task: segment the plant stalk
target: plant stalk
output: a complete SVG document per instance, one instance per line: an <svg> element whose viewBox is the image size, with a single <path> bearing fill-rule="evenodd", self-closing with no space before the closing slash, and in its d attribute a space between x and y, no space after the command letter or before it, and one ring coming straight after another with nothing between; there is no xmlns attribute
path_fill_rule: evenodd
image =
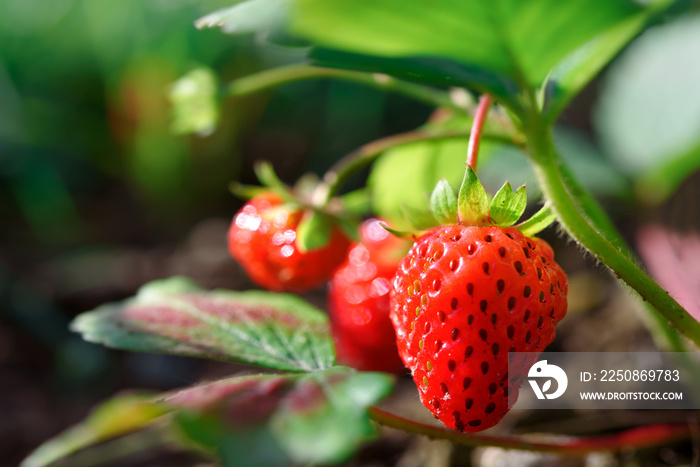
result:
<svg viewBox="0 0 700 467"><path fill-rule="evenodd" d="M241 96L257 92L285 84L304 80L329 78L358 83L386 91L402 94L424 103L430 106L451 108L463 112L463 108L453 102L448 93L437 89L397 79L384 74L376 74L306 65L291 65L267 70L240 78L224 86L222 96Z"/></svg>
<svg viewBox="0 0 700 467"><path fill-rule="evenodd" d="M370 414L376 422L384 426L436 439L443 439L458 444L469 446L487 446L536 452L545 452L571 456L578 456L593 452L608 451L618 451L631 448L636 449L664 445L677 440L689 438L694 432L692 426L681 424L667 424L651 425L627 430L619 433L598 437L584 438L558 443L549 443L529 441L520 437L503 437L474 434L466 434L453 430L424 424L400 417L376 408L370 408Z"/></svg>
<svg viewBox="0 0 700 467"><path fill-rule="evenodd" d="M373 141L362 146L341 159L329 169L324 176L323 181L314 197L314 202L322 205L336 195L342 185L351 175L372 163L385 151L400 146L417 142L432 140L469 138L471 131L450 129L446 130L420 129L390 136ZM522 142L514 140L512 136L498 133L483 133L482 138L522 147Z"/></svg>
<svg viewBox="0 0 700 467"><path fill-rule="evenodd" d="M475 113L468 145L467 160L467 166L470 166L475 174L477 171L478 153L483 129L486 119L487 114L492 102L492 99L490 95L485 93L481 97Z"/></svg>
<svg viewBox="0 0 700 467"><path fill-rule="evenodd" d="M601 207L579 182L564 161L560 159L559 166L564 182L571 196L577 203L582 213L602 236L629 258L633 258L633 254L619 231ZM686 345L680 335L669 323L667 319L647 302L643 303L647 316L645 323L657 345L661 350L673 352L683 352L687 351Z"/></svg>
<svg viewBox="0 0 700 467"><path fill-rule="evenodd" d="M528 148L535 166L535 171L544 194L565 230L597 259L610 268L618 278L634 289L643 299L647 301L675 327L693 341L696 345L700 346L700 324L679 304L635 263L631 254L614 230L612 236L609 228L604 230L599 227L589 217L595 216L599 223L604 213L599 209L593 209L592 205L596 201L581 196L582 189L575 184L571 187L567 185L573 177L563 172L561 162L554 146L551 128L540 123L539 114L527 121ZM584 198L588 209L583 209L579 203Z"/></svg>

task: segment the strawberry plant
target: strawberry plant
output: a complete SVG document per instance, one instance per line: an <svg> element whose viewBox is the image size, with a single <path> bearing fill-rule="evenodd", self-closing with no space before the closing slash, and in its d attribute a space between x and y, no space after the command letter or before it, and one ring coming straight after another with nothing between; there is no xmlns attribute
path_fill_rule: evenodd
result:
<svg viewBox="0 0 700 467"><path fill-rule="evenodd" d="M336 162L321 179L305 175L291 188L279 180L268 163L256 167L262 188L233 184L232 192L249 200L232 219L228 240L230 252L254 282L267 291L206 291L182 276L147 284L132 299L106 305L78 317L71 327L86 340L120 349L199 357L259 367L272 371L249 373L164 394L117 397L98 408L85 422L39 447L22 465L46 466L95 444L108 447L110 440L139 435L150 444L168 444L190 449L228 465L315 465L347 462L361 445L377 435L379 425L471 446L488 446L571 455L661 445L691 436L687 425L648 425L609 436L539 443L525 437L471 434L497 425L509 410L508 397L516 393L532 361L522 361L522 373L508 375L508 352L542 352L555 338L555 326L566 315L568 281L549 244L535 235L556 221L559 229L645 301L646 323L661 350L683 351L700 344L700 323L643 271L616 227L587 188L596 180L580 179L557 145L554 123L570 102L634 38L668 12L672 1L548 0L433 0L247 0L199 19L198 26L219 26L227 33L250 34L302 57L304 62L264 71L221 84L213 70L199 69L182 78L171 90L176 132L208 134L215 130L222 101L298 81L320 78L347 81L414 99L436 110L421 128L370 142ZM523 221L528 204L525 188L514 189L497 173L500 189L491 197L477 176L477 166L501 157L494 147L513 151L530 163L543 206ZM444 426L430 425L375 407L391 393L401 366L398 357L413 375L415 394ZM329 316L297 296L281 292L304 293L329 283ZM370 165L367 188L343 194L344 183ZM379 223L359 224L372 212L386 221L386 230L370 232ZM698 165L686 152L677 164L687 172Z"/></svg>

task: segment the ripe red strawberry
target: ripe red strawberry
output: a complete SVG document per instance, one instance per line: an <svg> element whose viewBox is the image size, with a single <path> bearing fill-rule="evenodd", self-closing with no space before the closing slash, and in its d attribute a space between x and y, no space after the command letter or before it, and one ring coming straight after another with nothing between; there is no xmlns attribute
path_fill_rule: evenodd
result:
<svg viewBox="0 0 700 467"><path fill-rule="evenodd" d="M329 241L322 247L304 252L300 251L297 242L297 230L303 215L303 211L283 204L281 198L272 191L250 199L235 216L228 233L228 242L230 253L243 267L254 282L267 289L275 291L304 292L316 288L328 280L333 271L344 261L350 242L337 226L333 226Z"/></svg>
<svg viewBox="0 0 700 467"><path fill-rule="evenodd" d="M352 247L345 262L334 274L330 284L328 299L329 314L339 363L366 371L380 371L396 373L403 372L405 368L397 352L395 331L389 318L391 282L396 272L399 262L408 249L409 243L399 239L384 229L380 220L372 218L362 223L360 230L361 242Z"/></svg>
<svg viewBox="0 0 700 467"><path fill-rule="evenodd" d="M525 237L518 229L512 227L448 225L432 229L418 239L400 265L392 287L392 320L396 329L400 356L412 372L424 405L447 426L467 432L481 431L498 423L508 410L509 391L518 391L520 375L508 375L508 352L541 352L555 338L554 326L566 313L567 276L555 262L551 247L542 240ZM524 373L535 362L522 362Z"/></svg>

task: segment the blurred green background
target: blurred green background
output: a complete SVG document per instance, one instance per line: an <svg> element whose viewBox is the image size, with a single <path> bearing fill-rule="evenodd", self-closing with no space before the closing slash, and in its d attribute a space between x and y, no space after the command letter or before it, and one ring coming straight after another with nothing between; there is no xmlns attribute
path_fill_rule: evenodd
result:
<svg viewBox="0 0 700 467"><path fill-rule="evenodd" d="M92 404L128 386L164 390L231 372L230 367L187 359L116 352L82 342L67 330L71 318L102 303L130 296L144 282L177 274L188 275L207 287L246 289L253 286L228 255L224 238L229 221L241 203L227 192L231 180L254 184L253 160L270 160L283 180L291 182L307 170L322 173L341 156L372 139L417 128L434 110L409 99L356 84L319 80L289 84L272 91L226 101L217 130L209 137L173 135L168 90L179 77L200 66L212 67L223 83L258 71L305 60L303 50L265 43L258 35L232 36L215 29L196 30L194 20L232 2L224 0L8 0L0 2L0 363L0 465L14 465L42 441L80 419ZM605 206L632 242L637 226L655 220L697 227L697 184L691 176L700 164L700 60L700 20L692 16L647 33L613 64L602 80L594 82L563 115L557 142L581 179L605 201ZM572 313L630 305L606 277L590 273L591 261L553 232L547 234L572 277ZM486 185L493 190L507 177L516 185L528 180L533 202L537 192L526 160L516 153L494 150L480 170ZM388 152L372 177L393 188L382 199L404 196L394 189L414 175L425 186L425 172L398 170L424 158L418 150L410 156ZM631 342L647 336L640 326L629 326L629 314L617 313L619 323L597 315L600 327L578 328L564 324L562 333L583 348L604 328L629 327L622 333ZM461 144L443 152L455 160L463 159ZM323 307L323 290L306 297ZM627 342L617 332L609 335L609 342ZM350 185L358 186L364 178L357 176ZM453 176L458 171L430 176Z"/></svg>

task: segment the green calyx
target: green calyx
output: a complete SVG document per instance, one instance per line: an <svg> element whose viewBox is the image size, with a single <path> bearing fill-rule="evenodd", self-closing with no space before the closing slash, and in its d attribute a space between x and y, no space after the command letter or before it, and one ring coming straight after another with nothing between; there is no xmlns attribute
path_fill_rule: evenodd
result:
<svg viewBox="0 0 700 467"><path fill-rule="evenodd" d="M527 204L526 189L524 185L513 192L510 183L506 182L496 194L492 200L489 214L492 221L497 225L509 226L514 224L523 214Z"/></svg>
<svg viewBox="0 0 700 467"><path fill-rule="evenodd" d="M552 223L556 218L547 205L523 223L515 225L522 216L527 206L527 199L525 185L514 191L509 182L505 183L491 199L471 167L467 167L462 184L457 195L447 181L443 179L438 182L430 198L430 212L411 207L404 206L404 215L417 230L406 232L399 232L390 230L393 234L404 237L417 236L424 230L442 225L453 224L476 226L495 225L501 227L515 226L528 236L534 235Z"/></svg>
<svg viewBox="0 0 700 467"><path fill-rule="evenodd" d="M489 215L488 211L489 207L488 197L484 188L472 168L468 166L460 188L457 203L457 216L461 224L479 226L488 224Z"/></svg>
<svg viewBox="0 0 700 467"><path fill-rule="evenodd" d="M431 210L436 220L442 224L453 224L459 222L458 207L458 201L452 188L447 181L443 179L438 182L430 197Z"/></svg>
<svg viewBox="0 0 700 467"><path fill-rule="evenodd" d="M365 190L358 190L322 203L314 202L314 195L320 183L318 177L314 174L307 174L299 178L294 187L290 187L280 180L269 162L262 162L255 165L255 172L262 186L253 186L232 182L229 186L230 191L236 196L246 200L271 192L279 196L283 202L282 209L303 211L302 218L297 228L296 242L298 250L305 252L321 248L328 244L335 227L339 227L348 237L354 240L359 240L357 230L360 220L360 215L367 211L369 203Z"/></svg>

